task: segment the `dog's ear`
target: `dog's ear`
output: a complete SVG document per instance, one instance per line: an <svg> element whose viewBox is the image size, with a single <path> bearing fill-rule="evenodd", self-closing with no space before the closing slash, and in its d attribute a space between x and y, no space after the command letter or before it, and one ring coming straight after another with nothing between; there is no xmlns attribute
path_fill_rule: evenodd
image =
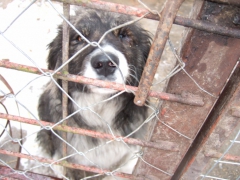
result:
<svg viewBox="0 0 240 180"><path fill-rule="evenodd" d="M58 34L50 44L48 45L49 53L47 61L48 65L48 69L53 70L60 66L62 63L62 26L59 26L58 30Z"/></svg>

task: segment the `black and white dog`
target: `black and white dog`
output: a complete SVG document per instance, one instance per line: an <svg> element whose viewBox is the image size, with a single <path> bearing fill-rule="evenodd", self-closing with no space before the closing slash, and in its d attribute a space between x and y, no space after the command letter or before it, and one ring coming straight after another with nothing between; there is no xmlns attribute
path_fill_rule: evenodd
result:
<svg viewBox="0 0 240 180"><path fill-rule="evenodd" d="M101 48L90 46L85 49L74 58L69 64L69 73L83 76L91 78L119 83L124 83L128 85L137 86L143 70L144 65L150 49L151 39L148 32L135 23L115 30L107 34L100 44ZM73 100L68 100L68 111L69 115L74 114L66 120L68 126L85 128L86 129L123 136L129 135L139 127L147 117L147 111L146 107L138 107L133 102L134 95L130 93L125 92L113 98L117 91L99 87L69 82L69 94ZM120 171L131 173L131 170L127 170L127 164L134 154L140 148L133 146L128 146L124 143L115 141L106 144L107 140L98 139L86 136L68 133L67 136L67 155L72 155L67 158L68 162L112 170L122 167ZM131 20L128 16L113 13L89 10L87 10L71 18L71 22L79 32L80 32L91 42L98 42L102 35L108 30ZM62 92L53 82L49 82L40 98L38 109L40 119L56 123L62 119ZM64 142L51 131L44 129L39 132L37 136L38 141L43 150L53 158L57 159L62 157L62 143ZM59 27L58 35L55 38L49 45L48 68L54 70L62 65L62 27ZM87 45L87 42L72 29L70 30L69 51L70 57ZM79 179L93 175L92 173L80 171L80 170L67 169L67 176L71 179ZM143 139L144 133L144 127L131 135L130 137ZM57 135L61 136L61 132L56 131ZM58 83L61 87L61 80L57 80ZM95 177L95 179L103 179L103 177ZM77 153L77 151L85 154L83 155Z"/></svg>

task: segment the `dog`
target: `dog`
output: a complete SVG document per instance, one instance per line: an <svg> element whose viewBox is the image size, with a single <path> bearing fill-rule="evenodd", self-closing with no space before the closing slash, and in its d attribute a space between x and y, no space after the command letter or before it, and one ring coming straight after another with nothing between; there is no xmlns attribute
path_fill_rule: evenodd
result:
<svg viewBox="0 0 240 180"><path fill-rule="evenodd" d="M71 17L71 23L83 36L79 35L76 31L70 28L69 50L69 57L75 56L69 63L69 73L95 79L119 83L137 87L151 46L151 37L150 33L142 28L139 24L135 23L113 30L106 35L99 44L100 46L89 45L87 48L83 48L91 42L98 42L104 33L117 26L125 23L131 20L130 16L107 12L90 10L86 10ZM69 117L65 120L68 126L82 128L99 132L113 134L113 136L127 136L139 139L144 139L146 128L144 127L137 130L142 124L147 117L147 108L135 105L133 101L134 97L132 93L125 92L119 93L115 90L72 82L68 82L68 93L70 97L67 106ZM141 149L138 146L128 145L120 141L114 141L107 143L109 140L99 139L82 135L67 133L67 155L69 156L66 160L71 163L85 165L113 171L119 168L121 172L132 173L132 169L129 170L128 162L132 159L135 153ZM62 87L62 81L58 79L57 84L51 81L46 86L44 91L40 97L38 106L39 118L54 123L58 123L62 118L62 92L58 86ZM58 159L62 158L62 147L63 143L60 131L53 131L46 129L42 129L37 135L37 140L44 152L54 159ZM53 41L48 45L49 53L47 61L49 70L57 70L62 64L62 26L59 26L57 35ZM93 179L102 179L105 177L89 172L67 168L66 171L66 176L71 179L80 179L93 176ZM81 52L75 55L81 48Z"/></svg>

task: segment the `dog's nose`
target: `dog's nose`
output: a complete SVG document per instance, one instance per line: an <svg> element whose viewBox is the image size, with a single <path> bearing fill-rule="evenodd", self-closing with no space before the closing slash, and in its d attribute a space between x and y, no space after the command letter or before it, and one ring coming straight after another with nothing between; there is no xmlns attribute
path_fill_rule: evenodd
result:
<svg viewBox="0 0 240 180"><path fill-rule="evenodd" d="M118 67L115 67L119 65L119 61L118 57L113 54L109 53L105 53L111 58L111 60L103 53L96 55L91 59L91 64L92 66L98 74L106 77L113 74L117 68Z"/></svg>

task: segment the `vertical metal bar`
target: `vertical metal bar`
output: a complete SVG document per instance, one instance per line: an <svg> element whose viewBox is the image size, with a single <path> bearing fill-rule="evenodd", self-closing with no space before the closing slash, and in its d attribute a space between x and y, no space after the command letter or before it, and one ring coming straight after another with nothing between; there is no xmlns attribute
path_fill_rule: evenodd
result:
<svg viewBox="0 0 240 180"><path fill-rule="evenodd" d="M62 59L63 63L67 61L69 57L69 28L68 24L64 21L63 22L63 30L62 49ZM62 117L64 118L68 116L68 110L67 106L68 102L68 98L66 94L64 93L62 93ZM66 19L69 20L70 18L70 5L65 3L63 3L63 13ZM62 87L65 92L68 93L68 81L64 80L62 80ZM63 154L62 154L64 158L67 154L67 145L64 143L63 142L62 148ZM63 67L62 72L63 74L67 74L68 72L68 64ZM67 140L67 133L65 132L61 132L62 134L62 138L65 140ZM66 125L67 124L65 120L62 125ZM65 175L65 171L64 169L64 173Z"/></svg>
<svg viewBox="0 0 240 180"><path fill-rule="evenodd" d="M167 0L161 16L160 20L154 40L153 44L152 44L144 71L141 78L138 91L136 93L134 101L135 104L140 106L144 105L146 99L151 86L155 74L162 54L172 26L174 20L176 16L177 12L183 1L184 0L171 1L173 0Z"/></svg>

